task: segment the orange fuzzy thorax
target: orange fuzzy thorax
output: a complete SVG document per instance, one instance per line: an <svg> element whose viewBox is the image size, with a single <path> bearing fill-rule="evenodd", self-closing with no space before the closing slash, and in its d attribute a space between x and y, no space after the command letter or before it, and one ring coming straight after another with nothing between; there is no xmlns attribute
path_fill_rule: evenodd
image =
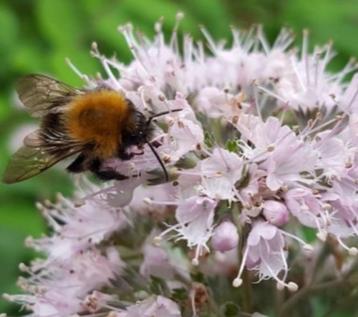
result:
<svg viewBox="0 0 358 317"><path fill-rule="evenodd" d="M100 90L86 93L77 97L70 103L65 115L66 124L69 136L73 139L85 143L96 143L95 150L97 156L103 158L107 158L115 155L121 140L122 131L125 125L128 124L128 120L132 111L128 103L123 95L117 92L109 90Z"/></svg>

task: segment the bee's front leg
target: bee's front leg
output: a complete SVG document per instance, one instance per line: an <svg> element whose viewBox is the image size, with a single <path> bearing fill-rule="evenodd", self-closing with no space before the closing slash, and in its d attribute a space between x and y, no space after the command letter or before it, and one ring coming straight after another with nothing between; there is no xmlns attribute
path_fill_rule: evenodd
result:
<svg viewBox="0 0 358 317"><path fill-rule="evenodd" d="M118 157L122 160L129 160L133 158L135 154L131 152L124 151L120 151L118 155Z"/></svg>

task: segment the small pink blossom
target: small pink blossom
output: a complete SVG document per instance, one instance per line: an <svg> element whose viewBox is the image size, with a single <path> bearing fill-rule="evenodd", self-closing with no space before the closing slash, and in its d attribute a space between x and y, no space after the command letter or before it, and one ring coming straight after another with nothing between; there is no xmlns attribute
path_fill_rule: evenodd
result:
<svg viewBox="0 0 358 317"><path fill-rule="evenodd" d="M161 234L162 236L173 230L177 232L177 236L179 240L185 239L189 248L196 248L193 261L194 266L199 264L199 258L202 254L204 250L209 251L207 244L208 241L212 235L213 229L213 223L214 211L217 204L215 200L205 197L198 197L194 196L180 203L179 204L176 213L176 218L179 223L168 229Z"/></svg>
<svg viewBox="0 0 358 317"><path fill-rule="evenodd" d="M169 299L162 296L154 296L145 300L134 305L128 307L125 312L121 312L114 315L116 317L153 317L151 316L160 317L181 317L181 314L178 305L173 301Z"/></svg>
<svg viewBox="0 0 358 317"><path fill-rule="evenodd" d="M212 153L208 158L201 161L200 165L200 169L202 177L202 192L208 196L217 199L235 200L237 193L235 186L236 182L242 177L243 171L243 160L236 154L220 148L215 148Z"/></svg>
<svg viewBox="0 0 358 317"><path fill-rule="evenodd" d="M239 287L242 283L241 275L245 265L249 267L249 269L257 271L260 280L271 278L275 279L277 283L277 287L280 289L286 287L290 290L295 291L299 287L293 282L286 283L286 280L288 272L288 267L286 259L286 253L284 250L284 239L282 234L274 225L260 221L255 222L249 235L243 256L238 275L233 282L234 287ZM282 271L283 273L282 277L278 276Z"/></svg>

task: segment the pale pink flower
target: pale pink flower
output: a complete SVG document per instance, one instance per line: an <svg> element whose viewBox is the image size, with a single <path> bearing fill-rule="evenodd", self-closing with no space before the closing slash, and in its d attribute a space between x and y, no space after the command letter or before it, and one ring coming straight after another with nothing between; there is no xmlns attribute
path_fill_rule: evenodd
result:
<svg viewBox="0 0 358 317"><path fill-rule="evenodd" d="M108 237L114 232L124 228L127 224L126 219L121 210L117 208L109 206L105 199L99 196L88 199L84 202L80 202L80 206L76 205L76 202L66 198L61 195L58 195L57 203L53 204L49 202L45 204L37 204L40 209L55 233L50 237L44 237L36 240L29 238L27 242L29 246L34 247L36 250L47 253L49 264L53 261L67 261L74 255L96 245Z"/></svg>
<svg viewBox="0 0 358 317"><path fill-rule="evenodd" d="M64 262L56 266L56 262L43 264L39 262L28 268L23 266L23 270L31 273L30 277L26 279L23 278L19 280L19 284L23 289L32 294L26 295L7 295L7 298L12 301L22 303L34 313L28 316L45 317L61 317L74 314L83 310L83 302L90 291L97 289L110 284L111 279L121 272L123 264L117 252L113 249L107 249L107 255L101 255L98 250L87 251L72 258L71 261Z"/></svg>
<svg viewBox="0 0 358 317"><path fill-rule="evenodd" d="M115 317L153 317L151 316L160 317L181 317L181 314L178 305L173 301L169 299L162 296L153 296L127 308L126 311L117 313L112 316Z"/></svg>
<svg viewBox="0 0 358 317"><path fill-rule="evenodd" d="M339 99L338 104L343 111L349 114L358 114L358 88L357 90L358 84L358 74L355 74L352 80Z"/></svg>
<svg viewBox="0 0 358 317"><path fill-rule="evenodd" d="M180 281L175 281L176 276L180 276L188 281L190 280L189 270L190 264L186 257L169 243L161 241L160 245L156 244L156 240L153 233L146 240L143 246L143 254L144 258L140 268L140 274L146 278L150 278L152 276L164 279L167 281L172 281L174 286L178 287L178 285L182 286Z"/></svg>
<svg viewBox="0 0 358 317"><path fill-rule="evenodd" d="M249 269L257 271L260 280L271 278L276 279L278 289L286 287L290 290L295 291L299 287L293 282L286 283L288 268L286 258L287 254L284 250L284 238L282 232L272 225L261 221L257 221L253 225L252 229L248 237L241 263L238 275L234 280L233 285L238 288L242 283L241 275L246 264ZM282 278L279 274L283 271Z"/></svg>
<svg viewBox="0 0 358 317"><path fill-rule="evenodd" d="M328 207L331 212L332 216L331 220L328 224L327 228L328 232L334 234L334 235L341 246L354 255L358 254L358 251L356 247L349 247L340 239L358 235L358 206L357 183L355 178L345 177L339 180L334 180L332 188L327 194L323 196L324 201L328 203Z"/></svg>
<svg viewBox="0 0 358 317"><path fill-rule="evenodd" d="M325 176L329 178L338 177L344 173L346 169L346 164L349 160L351 156L349 148L345 145L344 141L337 137L331 135L330 131L326 131L319 134L315 137L316 142L314 143L313 147L317 152L318 156L317 167L318 168L322 169L322 176Z"/></svg>
<svg viewBox="0 0 358 317"><path fill-rule="evenodd" d="M308 44L308 35L305 31L303 40L304 40L301 56L291 56L291 68L292 74L284 78L278 82L275 88L276 92L281 102L285 105L296 110L301 109L305 111L316 108L324 108L331 110L336 104L335 98L342 93L341 83L347 74L353 71L357 68L356 64L351 60L341 72L332 76L327 71L327 66L334 56L331 42L323 47L315 47L314 51L311 55L307 52Z"/></svg>
<svg viewBox="0 0 358 317"><path fill-rule="evenodd" d="M131 201L128 206L130 210L130 212L134 212L140 215L147 216L153 216L153 218L161 218L170 208L176 205L173 201L175 201L177 196L177 188L169 183L162 184L149 186L143 185L139 186L134 190L133 197Z"/></svg>
<svg viewBox="0 0 358 317"><path fill-rule="evenodd" d="M242 110L240 109L248 107L244 100L244 95L241 93L235 95L218 88L208 86L210 87L204 87L199 93L197 97L194 102L194 106L196 106L199 111L203 112L207 116L211 118L230 119L241 114Z"/></svg>
<svg viewBox="0 0 358 317"><path fill-rule="evenodd" d="M235 153L216 147L209 157L200 162L200 171L202 179L202 193L214 199L218 199L237 200L237 191L235 187L236 182L242 177L244 165L243 160Z"/></svg>
<svg viewBox="0 0 358 317"><path fill-rule="evenodd" d="M299 139L291 129L287 126L283 126L277 118L270 117L264 122L253 116L243 116L236 126L243 136L245 141L247 140L253 143L254 148L244 146L244 155L249 159L258 163L258 166L266 171L267 177L266 184L272 190L277 190L283 186L287 186L291 183L300 181L307 182L301 174L303 172L312 173L316 162L317 156L310 145Z"/></svg>
<svg viewBox="0 0 358 317"><path fill-rule="evenodd" d="M327 206L320 200L318 195L313 194L312 190L305 188L296 188L288 191L285 195L285 201L290 212L304 225L309 227L316 228L318 231L317 235L321 240L325 240L327 235L327 226L331 220L330 214L326 212Z"/></svg>
<svg viewBox="0 0 358 317"><path fill-rule="evenodd" d="M179 223L169 228L160 235L162 236L174 230L177 234L174 236L179 240L186 240L188 248L195 248L195 255L193 261L194 266L199 264L199 257L203 254L204 250L209 251L207 244L208 241L212 235L213 229L213 225L214 211L217 204L215 200L205 197L194 196L179 203L176 212L176 218Z"/></svg>
<svg viewBox="0 0 358 317"><path fill-rule="evenodd" d="M202 145L204 140L204 133L201 126L194 113L185 99L181 96L177 94L175 102L177 109L184 109L181 111L177 112L169 122L169 127L167 136L168 138L166 147L164 144L164 159L170 163L174 163L187 153L196 149Z"/></svg>

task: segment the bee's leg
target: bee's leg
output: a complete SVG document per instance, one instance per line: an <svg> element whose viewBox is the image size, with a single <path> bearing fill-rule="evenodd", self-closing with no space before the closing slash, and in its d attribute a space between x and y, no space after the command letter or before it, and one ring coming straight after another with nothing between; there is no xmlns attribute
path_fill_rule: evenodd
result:
<svg viewBox="0 0 358 317"><path fill-rule="evenodd" d="M91 161L89 166L89 170L94 173L97 177L103 180L124 180L130 178L126 176L119 173L114 170L102 170L101 167L102 164L100 160L96 158Z"/></svg>
<svg viewBox="0 0 358 317"><path fill-rule="evenodd" d="M122 160L129 160L133 158L134 157L134 153L129 153L124 151L120 151L118 154L118 157Z"/></svg>
<svg viewBox="0 0 358 317"><path fill-rule="evenodd" d="M99 171L93 172L98 178L105 181L114 180L123 180L128 179L130 178L126 176L121 174L114 171L110 171L108 170L106 171Z"/></svg>
<svg viewBox="0 0 358 317"><path fill-rule="evenodd" d="M87 157L82 153L67 167L67 169L68 171L74 173L79 173L83 172L87 169L86 166L87 165L86 162Z"/></svg>

